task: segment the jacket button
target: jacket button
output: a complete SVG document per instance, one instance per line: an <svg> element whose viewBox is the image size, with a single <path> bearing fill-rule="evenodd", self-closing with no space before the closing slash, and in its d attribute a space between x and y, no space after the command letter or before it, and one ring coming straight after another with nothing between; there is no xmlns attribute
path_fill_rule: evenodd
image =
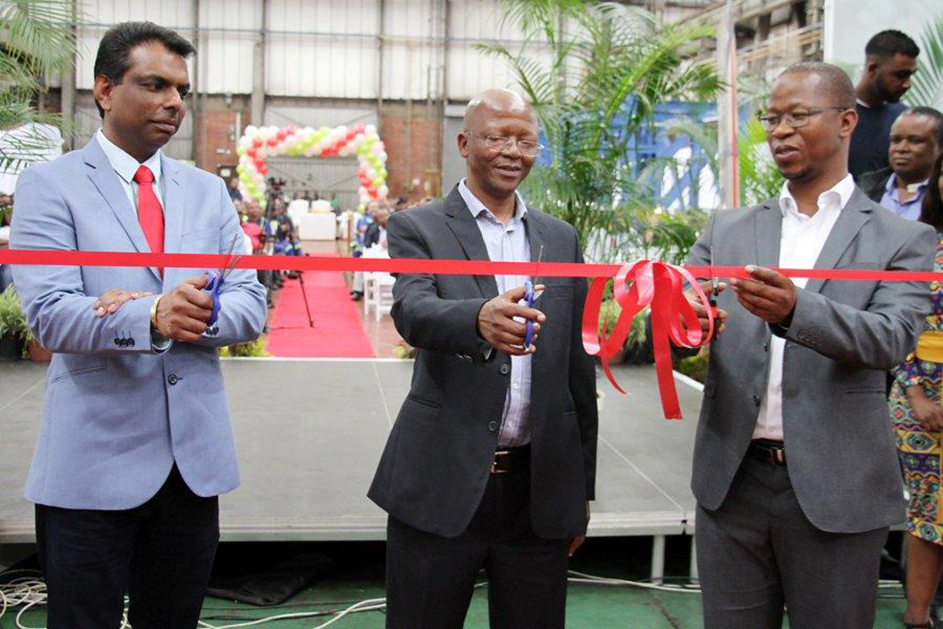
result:
<svg viewBox="0 0 943 629"><path fill-rule="evenodd" d="M761 404L761 400L762 400L761 396L755 393L752 397L755 404L758 406Z"/></svg>
<svg viewBox="0 0 943 629"><path fill-rule="evenodd" d="M120 347L121 346L121 342L120 339L116 338L115 337L114 342L115 345Z"/></svg>
<svg viewBox="0 0 943 629"><path fill-rule="evenodd" d="M497 431L498 427L498 422L496 421L490 421L488 425L488 430L493 433Z"/></svg>
<svg viewBox="0 0 943 629"><path fill-rule="evenodd" d="M174 374L170 374L167 379L169 384L173 386L174 385L178 382L179 378Z"/></svg>
<svg viewBox="0 0 943 629"><path fill-rule="evenodd" d="M130 347L134 347L135 345L135 341L133 338L129 338L131 339L128 339L128 344Z"/></svg>
<svg viewBox="0 0 943 629"><path fill-rule="evenodd" d="M510 371L510 366L506 364L502 364L499 369L500 373L503 375L507 375Z"/></svg>
<svg viewBox="0 0 943 629"><path fill-rule="evenodd" d="M768 353L770 345L769 342L766 342L764 345L764 351Z"/></svg>

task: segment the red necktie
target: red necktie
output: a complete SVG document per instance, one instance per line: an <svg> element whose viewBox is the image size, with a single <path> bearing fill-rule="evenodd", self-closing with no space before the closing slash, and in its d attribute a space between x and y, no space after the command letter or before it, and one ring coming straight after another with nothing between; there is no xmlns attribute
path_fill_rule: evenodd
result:
<svg viewBox="0 0 943 629"><path fill-rule="evenodd" d="M148 167L141 165L134 176L134 181L138 183L138 217L142 230L150 248L151 253L163 253L164 233L164 217L162 208L153 188L154 175ZM160 269L162 275L164 269Z"/></svg>

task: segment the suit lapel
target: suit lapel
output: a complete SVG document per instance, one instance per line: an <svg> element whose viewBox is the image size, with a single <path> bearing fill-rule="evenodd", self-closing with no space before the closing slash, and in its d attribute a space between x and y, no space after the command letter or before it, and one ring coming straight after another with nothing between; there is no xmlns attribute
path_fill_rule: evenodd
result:
<svg viewBox="0 0 943 629"><path fill-rule="evenodd" d="M754 222L755 226L756 264L768 268L779 266L782 226L782 213L775 198L762 204L756 214Z"/></svg>
<svg viewBox="0 0 943 629"><path fill-rule="evenodd" d="M856 187L854 192L845 207L840 211L839 216L826 241L814 267L816 269L834 269L842 255L857 235L861 228L870 218L871 207L869 201L862 191ZM826 280L819 278L810 278L806 285L805 290L816 292L820 291Z"/></svg>
<svg viewBox="0 0 943 629"><path fill-rule="evenodd" d="M468 259L485 261L489 260L488 252L480 231L475 220L456 187L447 198L445 210L448 216L446 223L455 236ZM490 299L498 295L497 284L493 275L476 275L474 277L482 296Z"/></svg>
<svg viewBox="0 0 943 629"><path fill-rule="evenodd" d="M161 159L161 167L162 171L165 230L164 247L165 252L172 253L181 253L180 246L184 223L184 208L179 165L162 154Z"/></svg>
<svg viewBox="0 0 943 629"><path fill-rule="evenodd" d="M82 151L85 162L90 168L89 177L115 215L137 252L149 253L150 249L142 230L137 215L136 208L133 208L112 166L97 140L93 137ZM159 281L160 275L156 268L151 268L152 272Z"/></svg>

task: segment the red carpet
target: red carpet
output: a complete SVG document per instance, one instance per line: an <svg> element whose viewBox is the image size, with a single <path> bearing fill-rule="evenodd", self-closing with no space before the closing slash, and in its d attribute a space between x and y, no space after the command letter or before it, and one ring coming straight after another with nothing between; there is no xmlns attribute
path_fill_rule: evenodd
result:
<svg viewBox="0 0 943 629"><path fill-rule="evenodd" d="M361 322L358 304L351 300L342 272L312 272L304 272L305 289L314 324L313 328L309 327L304 301L299 280L286 279L273 319L272 328L267 338L267 349L270 354L279 357L336 357L373 358L375 354Z"/></svg>

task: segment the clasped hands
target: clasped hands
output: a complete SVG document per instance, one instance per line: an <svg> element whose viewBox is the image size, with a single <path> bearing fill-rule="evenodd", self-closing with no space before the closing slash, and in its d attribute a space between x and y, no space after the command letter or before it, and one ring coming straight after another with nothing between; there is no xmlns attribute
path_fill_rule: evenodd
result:
<svg viewBox="0 0 943 629"><path fill-rule="evenodd" d="M159 297L159 301L152 324L157 332L164 338L176 341L189 342L196 342L208 327L208 322L212 316L213 296L204 290L209 280L209 276L205 274L187 279ZM119 289L112 289L101 295L92 306L97 318L101 318L115 313L125 302L154 295L152 292L130 291Z"/></svg>
<svg viewBox="0 0 943 629"><path fill-rule="evenodd" d="M769 269L748 264L745 268L750 278L730 278L729 283L739 303L749 312L770 324L789 326L796 302L796 287L788 277ZM708 326L707 310L692 288L684 294L697 314L702 330L706 333ZM725 331L728 312L718 309L715 324L718 336ZM711 281L700 282L701 289L706 293L711 291ZM726 290L728 283L721 282L718 288L719 292Z"/></svg>

